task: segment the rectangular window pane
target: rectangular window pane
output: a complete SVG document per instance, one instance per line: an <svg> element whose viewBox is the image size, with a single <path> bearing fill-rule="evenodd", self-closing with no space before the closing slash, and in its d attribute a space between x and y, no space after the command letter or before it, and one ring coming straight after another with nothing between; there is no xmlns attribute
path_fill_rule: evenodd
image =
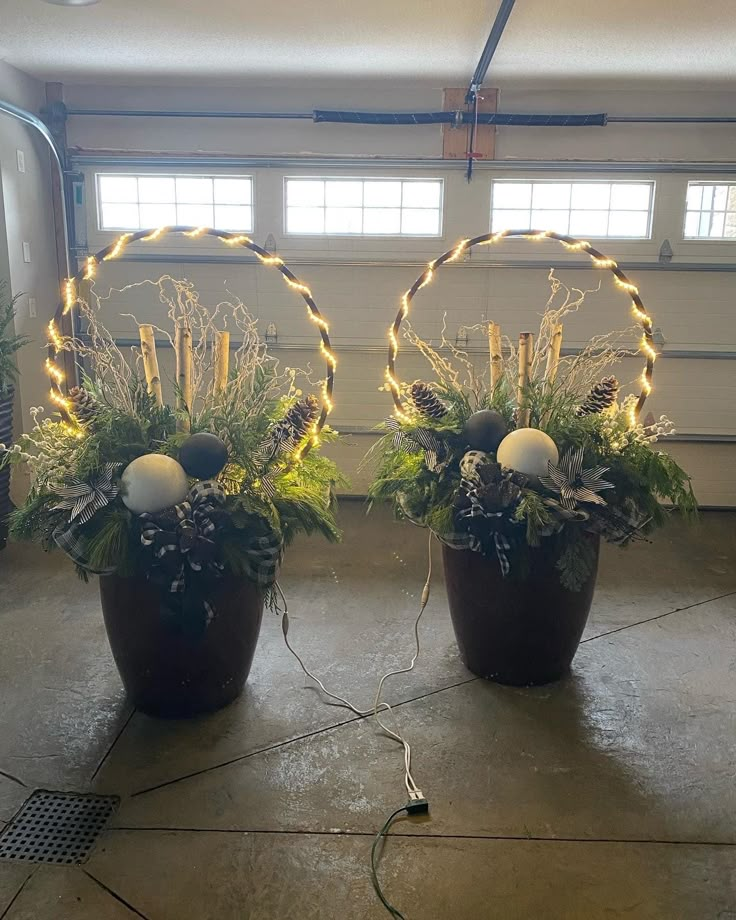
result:
<svg viewBox="0 0 736 920"><path fill-rule="evenodd" d="M366 234L399 234L401 230L401 208L366 208L364 212L363 229Z"/></svg>
<svg viewBox="0 0 736 920"><path fill-rule="evenodd" d="M363 203L363 183L359 181L330 181L325 183L325 204L329 207L361 207Z"/></svg>
<svg viewBox="0 0 736 920"><path fill-rule="evenodd" d="M393 181L388 182L376 181L366 181L364 187L364 207L401 207L402 187L401 182Z"/></svg>
<svg viewBox="0 0 736 920"><path fill-rule="evenodd" d="M176 177L176 197L178 203L195 204L211 204L213 201L213 187L212 180L208 178Z"/></svg>
<svg viewBox="0 0 736 920"><path fill-rule="evenodd" d="M325 184L323 180L289 180L287 184L287 203L289 207L320 207L324 205L325 188Z"/></svg>
<svg viewBox="0 0 736 920"><path fill-rule="evenodd" d="M689 184L687 192L687 210L685 214L685 237L692 239L713 240L735 239L736 233L736 185L713 182L698 182Z"/></svg>
<svg viewBox="0 0 736 920"><path fill-rule="evenodd" d="M692 239L733 239L736 235L736 184L695 182L688 185L686 211L684 226L684 237Z"/></svg>
<svg viewBox="0 0 736 920"><path fill-rule="evenodd" d="M113 203L135 203L138 199L138 185L136 177L118 176L99 176L99 186L100 200L104 203L108 202Z"/></svg>
<svg viewBox="0 0 736 920"><path fill-rule="evenodd" d="M610 211L608 236L625 238L626 237L641 238L647 236L648 224L648 213L639 211Z"/></svg>
<svg viewBox="0 0 736 920"><path fill-rule="evenodd" d="M211 205L189 204L179 204L177 207L177 223L180 225L190 225L194 227L204 226L209 227L213 226L213 208Z"/></svg>
<svg viewBox="0 0 736 920"><path fill-rule="evenodd" d="M333 208L327 207L325 210L325 223L324 228L326 233L345 234L361 234L363 227L363 211L361 207L353 208Z"/></svg>
<svg viewBox="0 0 736 920"><path fill-rule="evenodd" d="M527 210L512 210L508 209L498 210L494 209L492 217L492 231L495 232L506 229L529 229L531 222L530 212Z"/></svg>
<svg viewBox="0 0 736 920"><path fill-rule="evenodd" d="M401 233L409 235L437 235L439 232L439 211L434 209L424 208L404 208L401 212Z"/></svg>
<svg viewBox="0 0 736 920"><path fill-rule="evenodd" d="M571 191L571 185L567 183L548 182L550 183L535 183L533 187L532 196L532 205L533 209L550 209L555 210L566 209L570 207Z"/></svg>
<svg viewBox="0 0 736 920"><path fill-rule="evenodd" d="M442 179L414 180L358 178L336 178L316 179L286 178L285 183L286 233L351 235L418 236L437 236L441 235L442 211Z"/></svg>
<svg viewBox="0 0 736 920"><path fill-rule="evenodd" d="M596 210L608 210L611 205L611 187L609 183L592 183L576 183L572 185L571 200L571 208L577 210L585 209Z"/></svg>
<svg viewBox="0 0 736 920"><path fill-rule="evenodd" d="M154 176L150 177L138 177L138 200L142 203L168 203L172 204L176 202L175 189L175 182L173 177Z"/></svg>
<svg viewBox="0 0 736 920"><path fill-rule="evenodd" d="M531 200L532 186L528 183L504 182L498 182L493 184L493 204L494 210L499 209L503 210L529 208L531 207Z"/></svg>
<svg viewBox="0 0 736 920"><path fill-rule="evenodd" d="M230 205L215 205L215 213L214 226L219 229L226 230L234 230L241 231L248 230L252 225L252 210L250 206Z"/></svg>
<svg viewBox="0 0 736 920"><path fill-rule="evenodd" d="M97 177L100 230L134 230L178 225L204 226L250 233L253 229L252 178L248 176L164 175L149 174L140 176L101 174Z"/></svg>
<svg viewBox="0 0 736 920"><path fill-rule="evenodd" d="M127 204L103 203L101 211L102 227L113 229L125 229L130 228L139 229L140 227L138 208L138 204Z"/></svg>
<svg viewBox="0 0 736 920"><path fill-rule="evenodd" d="M644 210L649 210L651 187L647 184L633 184L615 183L611 189L611 209L618 210Z"/></svg>
<svg viewBox="0 0 736 920"><path fill-rule="evenodd" d="M425 182L417 181L415 182L404 182L403 186L401 203L403 208L426 208L439 210L440 204L440 185L436 182Z"/></svg>
<svg viewBox="0 0 736 920"><path fill-rule="evenodd" d="M699 210L702 203L702 196L703 190L701 185L692 184L688 187L687 198L687 206L688 210Z"/></svg>
<svg viewBox="0 0 736 920"><path fill-rule="evenodd" d="M596 181L565 182L554 180L536 180L525 182L495 179L492 183L492 197L491 231L495 232L504 229L525 229L548 230L589 238L648 238L650 234L651 213L654 182ZM521 207L528 202L530 206L528 211Z"/></svg>
<svg viewBox="0 0 736 920"><path fill-rule="evenodd" d="M569 233L578 236L594 236L605 237L608 232L608 225L609 211L583 210L578 211L571 211L570 216Z"/></svg>
<svg viewBox="0 0 736 920"><path fill-rule="evenodd" d="M539 230L552 230L561 233L568 233L570 212L567 210L542 210L540 211L532 211L531 218L531 223L533 228Z"/></svg>
<svg viewBox="0 0 736 920"><path fill-rule="evenodd" d="M213 181L214 183L214 204L241 205L250 205L252 202L252 181L248 178L223 178L215 177Z"/></svg>
<svg viewBox="0 0 736 920"><path fill-rule="evenodd" d="M174 226L177 222L176 206L173 204L146 204L142 203L139 207L140 219L140 226L143 228L154 228L164 226Z"/></svg>
<svg viewBox="0 0 736 920"><path fill-rule="evenodd" d="M287 211L287 232L292 233L325 233L325 208L299 207L289 207Z"/></svg>

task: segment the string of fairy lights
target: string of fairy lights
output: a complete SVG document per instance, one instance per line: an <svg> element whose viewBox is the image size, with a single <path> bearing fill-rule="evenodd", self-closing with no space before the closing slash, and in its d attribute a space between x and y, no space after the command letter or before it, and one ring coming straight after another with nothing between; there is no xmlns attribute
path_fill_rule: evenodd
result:
<svg viewBox="0 0 736 920"><path fill-rule="evenodd" d="M490 245L510 236L533 241L552 239L560 242L569 252L582 252L590 257L595 268L611 270L616 285L630 296L632 313L641 326L643 332L638 350L645 355L646 363L639 379L640 391L637 401L632 405L629 420L632 427L637 424L646 399L651 392L654 363L658 355L654 347L652 318L642 301L637 286L631 283L616 261L603 255L587 241L554 232L531 229L517 230L511 229L460 240L454 247L428 263L426 268L413 284L402 296L396 318L388 330L389 348L385 377L393 398L397 419L406 419L407 415L401 396L401 384L396 374L396 365L399 349L399 333L402 322L407 317L412 300L419 291L434 280L438 267L457 261L474 246Z"/></svg>
<svg viewBox="0 0 736 920"><path fill-rule="evenodd" d="M295 276L280 257L262 248L246 235L218 230L209 227L167 226L124 233L112 243L95 254L87 256L81 269L72 277L65 280L62 286L62 300L47 328L48 342L45 368L51 384L50 397L68 423L74 423L72 405L65 392L66 381L64 372L58 363L59 354L64 350L67 339L60 330L62 318L72 313L79 299L79 284L83 281L93 281L102 263L119 258L130 244L141 242L153 242L168 234L178 234L191 239L209 236L214 237L229 246L241 246L253 252L262 265L276 268L287 285L302 297L308 309L309 318L317 326L320 337L320 352L326 364L326 375L321 385L321 413L314 426L312 439L307 446L318 443L318 436L334 406L332 398L337 361L331 349L328 324L316 305L310 288Z"/></svg>

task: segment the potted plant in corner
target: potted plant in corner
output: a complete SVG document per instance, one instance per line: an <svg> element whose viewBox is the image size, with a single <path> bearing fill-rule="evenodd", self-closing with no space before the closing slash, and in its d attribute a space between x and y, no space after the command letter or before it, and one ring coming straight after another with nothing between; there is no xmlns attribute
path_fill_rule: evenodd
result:
<svg viewBox="0 0 736 920"><path fill-rule="evenodd" d="M164 400L153 326L138 323L140 346L123 352L99 319L100 298L91 289L90 302L79 299L82 334L68 339L52 326L53 349L71 351L84 369L82 384L64 395L52 390L60 414L46 418L41 409L31 410L36 425L4 453L5 464L28 463L33 483L27 502L10 517L11 538L35 541L48 550L59 546L73 561L81 578L98 574L103 614L115 661L132 702L145 713L162 716L183 716L217 709L240 695L254 655L264 605L275 605L274 586L284 550L296 534L319 532L332 541L339 537L332 507L332 486L339 478L335 466L318 452L319 441L331 438L320 399L297 389L298 371L280 369L259 338L257 323L240 301L205 308L191 283L166 276L157 282L161 300L169 305L170 330L158 329L159 339L174 348L177 368L172 405ZM48 369L57 385L61 377L53 361Z"/></svg>
<svg viewBox="0 0 736 920"><path fill-rule="evenodd" d="M28 336L15 334L14 328L15 306L20 295L8 298L6 282L0 280L0 452L11 445L13 430L13 401L18 372L14 354L29 341ZM6 545L7 533L7 518L11 510L10 495L10 470L0 468L0 551Z"/></svg>
<svg viewBox="0 0 736 920"><path fill-rule="evenodd" d="M654 358L651 319L636 290L616 264L586 243L566 236L530 230L509 232L527 238L553 237L570 249L587 253L598 267L612 269L618 283L632 298L632 310L644 329L640 347L647 359L638 394L622 395L609 366L630 355L630 331L596 337L578 353L561 357L563 317L581 308L586 292L570 290L551 272L552 293L537 336L522 332L516 347L493 322L478 327L489 344L490 359L483 367L444 336L436 348L405 327L404 336L429 360L436 381L404 384L396 377L397 334L415 293L431 279L439 266L476 242L491 242L510 233L467 240L431 264L402 300L400 314L391 328L387 384L396 405L395 415L384 424L388 430L374 448L378 466L370 492L372 499L392 501L399 515L432 529L442 544L449 606L461 656L471 671L487 679L515 685L534 685L556 680L568 671L586 623L594 591L601 538L622 547L642 537L664 522L669 510L661 503L689 515L697 512L689 477L670 456L656 448L658 439L674 431L667 418L640 420L641 407L650 390Z"/></svg>

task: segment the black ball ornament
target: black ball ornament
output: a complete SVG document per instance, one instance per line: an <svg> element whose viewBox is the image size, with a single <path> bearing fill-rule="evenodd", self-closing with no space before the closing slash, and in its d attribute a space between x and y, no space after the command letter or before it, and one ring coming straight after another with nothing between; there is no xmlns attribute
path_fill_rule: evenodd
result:
<svg viewBox="0 0 736 920"><path fill-rule="evenodd" d="M226 465L228 457L227 449L223 441L215 435L207 432L201 432L192 435L183 442L179 450L179 462L189 476L198 479L208 479L216 476Z"/></svg>
<svg viewBox="0 0 736 920"><path fill-rule="evenodd" d="M494 452L507 433L507 425L502 415L497 411L490 409L483 409L472 414L467 420L463 429L463 435L468 445L471 449L488 452Z"/></svg>

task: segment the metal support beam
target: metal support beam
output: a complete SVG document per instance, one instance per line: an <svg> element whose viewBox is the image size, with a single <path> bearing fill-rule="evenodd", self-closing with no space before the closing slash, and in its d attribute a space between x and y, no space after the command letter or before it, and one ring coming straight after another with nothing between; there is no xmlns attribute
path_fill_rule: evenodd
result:
<svg viewBox="0 0 736 920"><path fill-rule="evenodd" d="M511 13L515 4L515 0L502 0L480 58L470 83L466 97L466 101L468 105L472 104L485 79L487 72Z"/></svg>

